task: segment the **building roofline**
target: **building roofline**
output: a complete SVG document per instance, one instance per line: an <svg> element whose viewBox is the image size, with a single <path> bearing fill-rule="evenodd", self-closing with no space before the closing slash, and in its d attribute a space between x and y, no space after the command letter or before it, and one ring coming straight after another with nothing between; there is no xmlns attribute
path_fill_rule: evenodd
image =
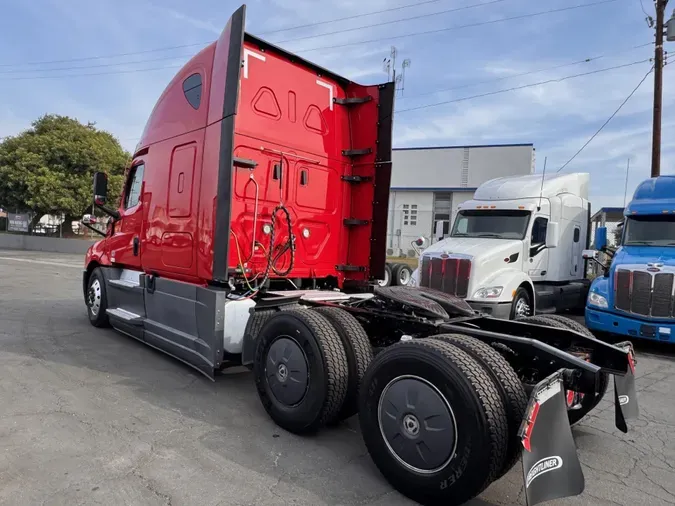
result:
<svg viewBox="0 0 675 506"><path fill-rule="evenodd" d="M532 147L535 145L532 143L515 143L511 144L495 144L473 145L459 145L437 146L412 147L396 148L392 148L393 151L401 151L424 150L456 149L473 148L488 148L511 147Z"/></svg>

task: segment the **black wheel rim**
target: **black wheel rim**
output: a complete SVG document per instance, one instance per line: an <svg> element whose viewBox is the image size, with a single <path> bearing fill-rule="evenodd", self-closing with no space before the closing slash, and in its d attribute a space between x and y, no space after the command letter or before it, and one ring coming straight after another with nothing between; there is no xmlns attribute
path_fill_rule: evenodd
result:
<svg viewBox="0 0 675 506"><path fill-rule="evenodd" d="M454 414L445 396L430 382L417 376L401 376L391 380L381 393L378 408L378 417L381 434L391 454L405 467L415 472L423 474L436 473L447 466L455 454L457 441L457 428Z"/></svg>
<svg viewBox="0 0 675 506"><path fill-rule="evenodd" d="M308 384L308 364L305 354L296 341L289 337L279 337L271 345L267 354L265 372L269 388L276 399L281 403L288 406L296 405L304 398Z"/></svg>

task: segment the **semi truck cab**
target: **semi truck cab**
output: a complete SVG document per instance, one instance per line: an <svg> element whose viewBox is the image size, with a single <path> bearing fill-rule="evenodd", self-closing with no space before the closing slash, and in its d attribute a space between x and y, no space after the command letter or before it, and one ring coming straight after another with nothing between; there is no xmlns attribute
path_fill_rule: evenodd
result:
<svg viewBox="0 0 675 506"><path fill-rule="evenodd" d="M646 180L637 187L631 201L624 211L624 222L620 246L613 252L607 247L607 228L598 227L595 236L595 249L585 252L586 257L598 262L599 252L607 252L612 256L609 265L603 265L604 273L592 282L587 300L585 316L586 326L593 331L671 342L675 341L675 315L673 290L675 286L675 176L661 176Z"/></svg>
<svg viewBox="0 0 675 506"><path fill-rule="evenodd" d="M589 176L586 172L545 177L534 175L493 179L480 186L472 199L460 205L449 237L431 245L421 255L418 268L414 275L414 282L421 286L435 288L465 299L475 310L501 318L512 319L542 313L552 313L573 308L583 308L589 284L585 279L583 252L589 242L588 235L590 212L588 197Z"/></svg>

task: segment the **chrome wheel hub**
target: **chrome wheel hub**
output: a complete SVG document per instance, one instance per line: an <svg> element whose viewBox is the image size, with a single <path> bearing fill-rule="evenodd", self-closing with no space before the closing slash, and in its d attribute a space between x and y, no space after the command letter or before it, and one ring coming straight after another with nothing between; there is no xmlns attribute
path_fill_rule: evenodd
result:
<svg viewBox="0 0 675 506"><path fill-rule="evenodd" d="M530 307L526 300L520 297L516 303L515 312L517 317L523 317L530 316Z"/></svg>
<svg viewBox="0 0 675 506"><path fill-rule="evenodd" d="M88 293L87 302L91 312L93 316L97 316L100 310L101 302L101 295L102 293L100 281L96 278L90 286Z"/></svg>

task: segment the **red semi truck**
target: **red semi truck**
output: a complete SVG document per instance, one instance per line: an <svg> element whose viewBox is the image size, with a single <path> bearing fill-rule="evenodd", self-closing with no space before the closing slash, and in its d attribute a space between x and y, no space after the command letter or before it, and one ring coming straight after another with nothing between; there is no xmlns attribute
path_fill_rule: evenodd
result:
<svg viewBox="0 0 675 506"><path fill-rule="evenodd" d="M235 11L219 39L194 56L175 76L157 102L133 156L119 205L108 205L106 174L94 174L94 204L110 218L104 237L87 251L82 287L90 321L95 327L110 326L167 353L213 379L219 370L238 364L251 367L262 406L279 427L301 435L358 414L362 436L376 466L398 491L423 504L459 505L473 498L522 459L528 504L581 493L585 485L570 428L599 403L613 375L617 426L626 432L626 419L637 416L631 343L612 346L597 340L569 319L538 316L519 321L501 321L476 313L460 299L430 288L380 287L376 280L383 278L388 197L390 182L394 84L362 86L244 32L245 8ZM89 227L97 218L86 216L82 222Z"/></svg>

